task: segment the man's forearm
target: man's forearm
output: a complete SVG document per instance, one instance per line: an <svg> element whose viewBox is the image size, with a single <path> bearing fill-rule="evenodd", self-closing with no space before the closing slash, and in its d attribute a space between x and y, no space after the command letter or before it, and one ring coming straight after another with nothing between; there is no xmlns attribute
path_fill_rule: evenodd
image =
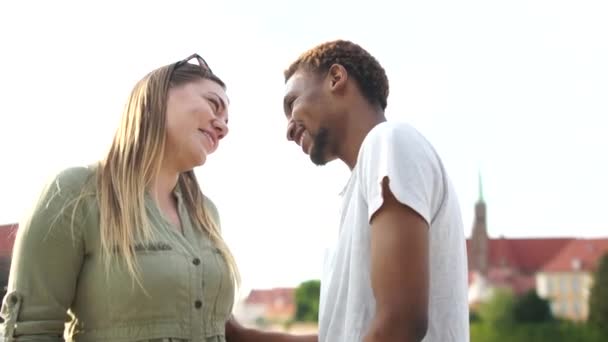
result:
<svg viewBox="0 0 608 342"><path fill-rule="evenodd" d="M242 339L237 342L318 342L318 335L295 335L283 333L275 332L267 332L254 329L244 329L241 335Z"/></svg>
<svg viewBox="0 0 608 342"><path fill-rule="evenodd" d="M408 319L393 317L394 318L386 317L376 316L371 325L363 341L364 342L386 342L390 341L409 342L420 342L426 334L427 328L427 324L425 319L421 319L417 320L413 319Z"/></svg>
<svg viewBox="0 0 608 342"><path fill-rule="evenodd" d="M268 332L251 328L247 328L238 323L234 317L231 317L226 323L226 336L227 342L318 342L318 335L297 335L275 332Z"/></svg>

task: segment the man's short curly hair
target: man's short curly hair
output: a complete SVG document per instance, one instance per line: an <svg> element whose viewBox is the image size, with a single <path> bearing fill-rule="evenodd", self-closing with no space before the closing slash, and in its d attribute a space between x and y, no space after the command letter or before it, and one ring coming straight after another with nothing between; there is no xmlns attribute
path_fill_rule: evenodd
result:
<svg viewBox="0 0 608 342"><path fill-rule="evenodd" d="M284 73L285 79L285 83L295 73L301 69L321 73L327 72L333 64L340 64L346 69L350 76L355 79L362 93L371 104L378 105L384 110L387 105L387 100L389 93L389 88L388 79L384 69L375 58L360 46L352 42L343 40L336 40L321 44L305 52L294 62L289 67Z"/></svg>

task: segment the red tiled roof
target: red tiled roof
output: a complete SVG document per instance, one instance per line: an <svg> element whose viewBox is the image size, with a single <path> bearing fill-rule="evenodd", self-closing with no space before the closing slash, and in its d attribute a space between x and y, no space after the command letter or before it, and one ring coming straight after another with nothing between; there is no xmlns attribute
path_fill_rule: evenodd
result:
<svg viewBox="0 0 608 342"><path fill-rule="evenodd" d="M505 267L511 267L519 270L524 273L530 274L538 271L551 260L566 246L574 239L570 238L543 238L521 239L499 238L497 239L489 239L488 244L489 259L488 268ZM467 242L467 250L470 254L470 238ZM469 261L471 261L471 257L469 253Z"/></svg>
<svg viewBox="0 0 608 342"><path fill-rule="evenodd" d="M248 304L272 304L280 300L289 303L293 303L294 299L295 289L291 288L276 288L274 289L252 290L248 296L245 301Z"/></svg>
<svg viewBox="0 0 608 342"><path fill-rule="evenodd" d="M18 224L8 224L0 225L0 256L11 256Z"/></svg>
<svg viewBox="0 0 608 342"><path fill-rule="evenodd" d="M500 238L502 239L490 239L488 245L489 258L488 263L489 268L500 266L514 266L519 268L519 261L516 255L513 250L512 244L515 240Z"/></svg>
<svg viewBox="0 0 608 342"><path fill-rule="evenodd" d="M295 299L295 289L291 288L274 288L276 289L260 290L252 290L247 298L246 297L245 303L249 305L260 305L264 307L266 319L286 319L293 316L296 310Z"/></svg>
<svg viewBox="0 0 608 342"><path fill-rule="evenodd" d="M552 239L509 239L509 244L513 255L519 267L523 272L530 273L538 271L562 250L566 246L573 240L570 238L556 238Z"/></svg>
<svg viewBox="0 0 608 342"><path fill-rule="evenodd" d="M543 267L542 271L547 272L567 272L575 270L593 271L602 256L608 253L608 238L603 239L577 239L572 241L557 255L548 263Z"/></svg>

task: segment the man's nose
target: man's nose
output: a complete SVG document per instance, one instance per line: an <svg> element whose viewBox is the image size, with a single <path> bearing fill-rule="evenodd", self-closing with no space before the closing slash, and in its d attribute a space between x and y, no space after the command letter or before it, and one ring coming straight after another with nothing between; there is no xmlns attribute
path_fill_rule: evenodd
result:
<svg viewBox="0 0 608 342"><path fill-rule="evenodd" d="M287 131L287 136L286 136L288 141L294 141L297 126L294 121L292 121L290 120L288 124Z"/></svg>

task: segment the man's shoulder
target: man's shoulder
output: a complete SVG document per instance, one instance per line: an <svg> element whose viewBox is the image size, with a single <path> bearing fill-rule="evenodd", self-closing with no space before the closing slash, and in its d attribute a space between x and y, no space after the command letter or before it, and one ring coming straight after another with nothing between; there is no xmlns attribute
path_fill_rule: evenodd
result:
<svg viewBox="0 0 608 342"><path fill-rule="evenodd" d="M363 142L361 150L362 154L374 155L384 150L391 153L414 155L425 154L434 154L434 149L427 139L414 127L408 123L397 121L385 121L375 126L367 135Z"/></svg>
<svg viewBox="0 0 608 342"><path fill-rule="evenodd" d="M399 132L409 134L419 134L417 129L411 124L404 121L393 120L389 121L388 120L376 126L381 130L388 132Z"/></svg>
<svg viewBox="0 0 608 342"><path fill-rule="evenodd" d="M415 141L426 142L426 140L418 130L409 123L397 121L386 121L377 125L369 132L364 141L364 144L372 144L380 142L399 143L411 142Z"/></svg>

